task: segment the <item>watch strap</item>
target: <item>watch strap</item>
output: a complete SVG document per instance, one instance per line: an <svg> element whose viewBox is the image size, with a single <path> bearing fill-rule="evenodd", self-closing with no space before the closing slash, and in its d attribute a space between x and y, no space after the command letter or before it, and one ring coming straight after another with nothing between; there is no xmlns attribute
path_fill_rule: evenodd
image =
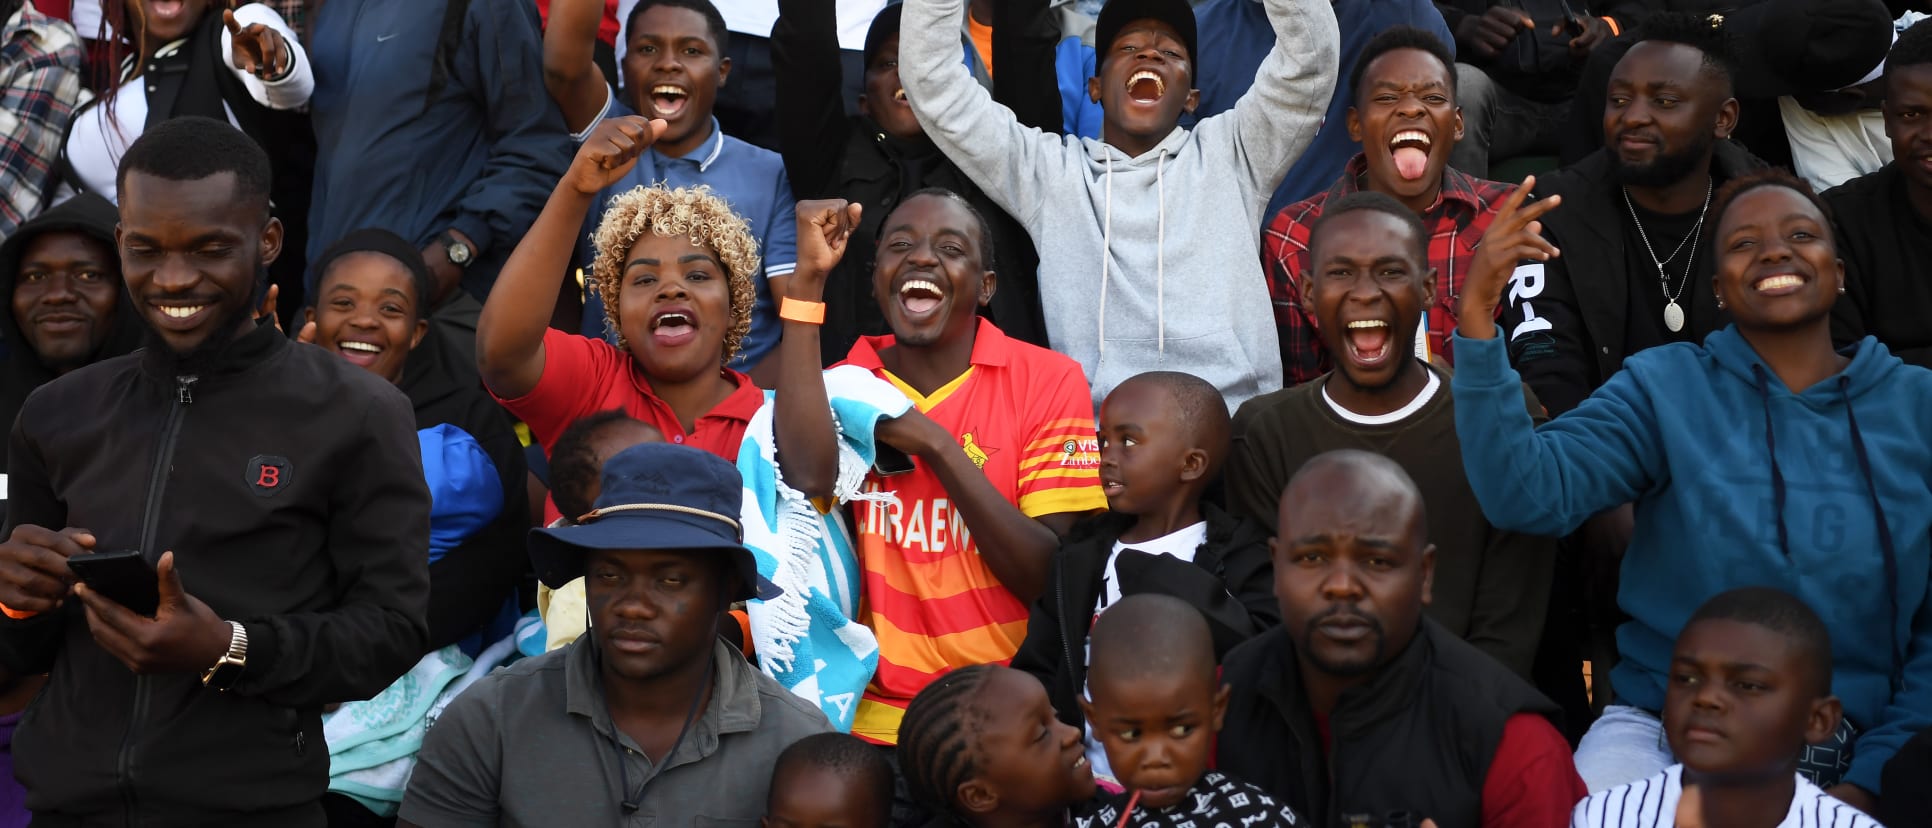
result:
<svg viewBox="0 0 1932 828"><path fill-rule="evenodd" d="M228 621L231 631L231 636L228 650L216 663L205 671L202 676L203 684L218 690L225 691L234 685L246 663L248 640L245 625L235 621Z"/></svg>

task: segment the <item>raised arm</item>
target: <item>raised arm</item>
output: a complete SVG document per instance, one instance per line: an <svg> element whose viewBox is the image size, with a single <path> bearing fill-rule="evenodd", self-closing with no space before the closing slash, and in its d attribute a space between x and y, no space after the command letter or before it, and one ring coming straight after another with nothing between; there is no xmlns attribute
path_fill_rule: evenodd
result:
<svg viewBox="0 0 1932 828"><path fill-rule="evenodd" d="M775 117L783 159L795 196L804 199L836 198L837 171L850 127L844 108L842 66L834 0L778 0L779 16L771 32L771 57L776 86Z"/></svg>
<svg viewBox="0 0 1932 828"><path fill-rule="evenodd" d="M549 95L562 111L566 127L573 135L586 133L597 121L612 93L594 61L596 37L604 6L603 0L552 0L547 23L542 39L542 61L544 84Z"/></svg>
<svg viewBox="0 0 1932 828"><path fill-rule="evenodd" d="M782 373L776 394L775 437L780 467L787 484L816 500L832 497L838 476L837 437L821 370L818 322L785 318L778 356ZM780 302L823 303L826 277L844 255L852 232L860 220L861 205L834 199L799 202L795 210L798 246L797 267L786 281Z"/></svg>
<svg viewBox="0 0 1932 828"><path fill-rule="evenodd" d="M1662 450L1654 426L1654 401L1628 370L1617 374L1577 409L1537 429L1526 407L1519 375L1511 368L1493 316L1514 268L1522 261L1549 261L1561 252L1543 238L1540 217L1561 204L1560 196L1523 204L1535 181L1532 177L1512 192L1475 255L1458 304L1457 369L1452 378L1457 433L1469 482L1491 524L1499 529L1551 536L1566 535L1595 513L1633 501L1663 474Z"/></svg>
<svg viewBox="0 0 1932 828"><path fill-rule="evenodd" d="M235 10L222 12L225 26L222 36L222 47L238 77L255 101L273 109L288 110L300 108L307 104L315 86L313 67L293 31L279 14L263 3L251 3Z"/></svg>
<svg viewBox="0 0 1932 828"><path fill-rule="evenodd" d="M597 194L632 170L642 152L662 134L666 122L632 116L605 120L585 141L539 215L507 261L480 314L477 329L478 369L486 386L500 398L515 399L533 391L544 371L543 336L552 316L561 282L566 276L579 231Z"/></svg>
<svg viewBox="0 0 1932 828"><path fill-rule="evenodd" d="M1259 214L1293 161L1307 148L1321 126L1337 82L1340 34L1330 0L1263 0L1277 40L1258 70L1254 84L1237 100L1231 112L1205 119L1197 128L1197 136L1212 145L1229 143L1253 189L1254 211Z"/></svg>
<svg viewBox="0 0 1932 828"><path fill-rule="evenodd" d="M1004 210L1030 229L1036 229L1044 196L1062 172L1061 137L1020 125L1011 111L995 102L961 61L957 30L966 5L964 0L907 0L904 5L900 47L900 77L915 116L937 147Z"/></svg>
<svg viewBox="0 0 1932 828"><path fill-rule="evenodd" d="M1047 132L1064 134L1068 131L1061 101L1057 72L1057 47L1062 33L1049 0L995 0L993 14L992 63L1001 69L993 78L993 97L999 103L1009 108L1021 124Z"/></svg>

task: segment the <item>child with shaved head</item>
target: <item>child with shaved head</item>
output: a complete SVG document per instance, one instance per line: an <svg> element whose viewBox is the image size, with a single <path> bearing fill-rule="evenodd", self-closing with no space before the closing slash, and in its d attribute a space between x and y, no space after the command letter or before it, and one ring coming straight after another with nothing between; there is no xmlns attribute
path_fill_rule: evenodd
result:
<svg viewBox="0 0 1932 828"><path fill-rule="evenodd" d="M1210 631L1200 612L1185 601L1167 595L1142 594L1125 597L1093 624L1087 699L1081 702L1087 721L1103 745L1122 792L1103 796L1097 807L1075 821L1078 826L1164 826L1197 825L1294 826L1300 822L1290 808L1254 786L1206 769L1216 735L1222 726L1229 690L1219 684Z"/></svg>
<svg viewBox="0 0 1932 828"><path fill-rule="evenodd" d="M1046 587L1031 609L1025 638L1010 665L1041 679L1061 720L1077 727L1085 725L1080 706L1087 680L1086 644L1090 626L1125 597L1147 592L1171 596L1190 606L1210 634L1209 664L1244 641L1279 623L1267 531L1258 521L1231 515L1202 497L1225 463L1229 448L1229 415L1219 392L1208 381L1182 372L1156 371L1130 377L1106 396L1099 417L1100 478L1110 511L1082 522L1065 535L1050 568ZM1107 756L1092 730L1086 734L1087 757L1098 775L1108 776Z"/></svg>

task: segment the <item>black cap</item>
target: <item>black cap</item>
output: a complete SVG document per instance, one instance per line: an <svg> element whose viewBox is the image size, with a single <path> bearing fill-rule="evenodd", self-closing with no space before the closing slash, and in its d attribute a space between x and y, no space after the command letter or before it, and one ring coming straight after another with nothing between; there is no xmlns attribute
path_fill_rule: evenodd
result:
<svg viewBox="0 0 1932 828"><path fill-rule="evenodd" d="M1884 60L1893 40L1893 21L1885 5L1877 0L1769 0L1706 20L1718 24L1730 42L1735 91L1739 97L1768 97L1833 90L1855 83Z"/></svg>
<svg viewBox="0 0 1932 828"><path fill-rule="evenodd" d="M1190 65L1198 60L1196 19L1191 5L1185 0L1107 0L1098 17L1095 30L1095 46L1099 53L1100 62L1104 63L1120 31L1134 21L1148 19L1160 21L1172 27L1179 35L1185 47Z"/></svg>
<svg viewBox="0 0 1932 828"><path fill-rule="evenodd" d="M895 36L900 33L903 7L901 3L893 2L877 12L869 27L863 45L863 65L869 69L872 65L875 57L887 38Z"/></svg>

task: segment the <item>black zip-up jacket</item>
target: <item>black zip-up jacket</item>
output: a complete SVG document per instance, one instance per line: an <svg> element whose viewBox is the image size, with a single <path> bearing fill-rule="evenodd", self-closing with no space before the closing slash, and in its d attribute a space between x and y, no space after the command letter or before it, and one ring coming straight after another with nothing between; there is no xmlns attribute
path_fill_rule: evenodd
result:
<svg viewBox="0 0 1932 828"><path fill-rule="evenodd" d="M189 368L159 347L87 366L45 385L28 399L10 440L10 532L18 524L89 529L101 550L140 549L151 562L172 549L185 590L248 631L247 665L228 692L205 688L198 673L136 676L94 642L78 601L27 620L0 618L0 664L17 673L52 672L13 736L15 767L38 825L320 825L329 761L319 714L323 704L370 698L412 667L426 650L427 546L430 507L410 405L397 388L319 348L295 345L265 324Z"/></svg>
<svg viewBox="0 0 1932 828"><path fill-rule="evenodd" d="M1206 542L1198 548L1190 564L1167 555L1154 556L1128 548L1116 562L1121 594L1160 593L1180 598L1200 609L1209 621L1217 662L1237 645L1280 623L1279 606L1273 592L1273 572L1268 530L1251 520L1237 517L1205 501L1200 507L1208 529ZM1137 520L1133 515L1102 513L1074 526L1055 556L1045 591L1033 604L1025 638L1009 665L1043 681L1060 720L1079 728L1085 723L1078 700L1084 696L1087 668L1084 650L1096 600L1101 593L1106 561L1119 537Z"/></svg>
<svg viewBox="0 0 1932 828"><path fill-rule="evenodd" d="M880 226L897 205L920 188L939 187L959 194L985 218L993 244L987 267L998 274L997 288L986 312L1008 336L1046 348L1047 342L1037 283L1038 257L1031 237L927 139L904 140L888 135L870 118L845 115L835 9L832 0L778 0L779 15L771 34L772 61L777 84L776 121L787 174L797 199L841 198L864 205L846 254L826 280L827 315L821 329L821 354L826 365L843 360L860 336L891 334L872 290L872 272ZM994 84L994 98L1013 109L1022 123L1056 133L1061 130L1061 104L1055 79L1054 46L1059 34L1042 0L1000 0L995 5L994 63L1003 68Z"/></svg>
<svg viewBox="0 0 1932 828"><path fill-rule="evenodd" d="M1578 163L1539 179L1533 198L1561 195L1564 203L1543 217L1544 236L1563 253L1542 265L1541 277L1523 275L1533 268L1522 268L1505 291L1499 328L1508 341L1511 361L1553 418L1574 408L1619 369L1629 353L1626 343L1631 261L1641 261L1647 271L1653 267L1646 251L1628 248L1624 241L1625 207L1617 174L1608 150L1599 150ZM1712 287L1713 259L1708 244L1699 244L1696 269L1679 301L1690 305L1691 337L1696 342L1728 323L1728 317L1717 309ZM1711 170L1716 186L1764 164L1735 142L1721 139L1715 143Z"/></svg>
<svg viewBox="0 0 1932 828"><path fill-rule="evenodd" d="M1528 711L1556 720L1558 709L1524 680L1433 621L1423 618L1415 638L1367 683L1343 692L1329 718L1332 749L1327 756L1302 684L1292 641L1285 628L1276 628L1239 647L1224 660L1223 682L1233 688L1216 749L1218 770L1261 787L1319 826L1341 825L1342 814L1372 814L1376 826L1391 812L1404 811L1444 828L1480 828L1483 785L1509 717Z"/></svg>

